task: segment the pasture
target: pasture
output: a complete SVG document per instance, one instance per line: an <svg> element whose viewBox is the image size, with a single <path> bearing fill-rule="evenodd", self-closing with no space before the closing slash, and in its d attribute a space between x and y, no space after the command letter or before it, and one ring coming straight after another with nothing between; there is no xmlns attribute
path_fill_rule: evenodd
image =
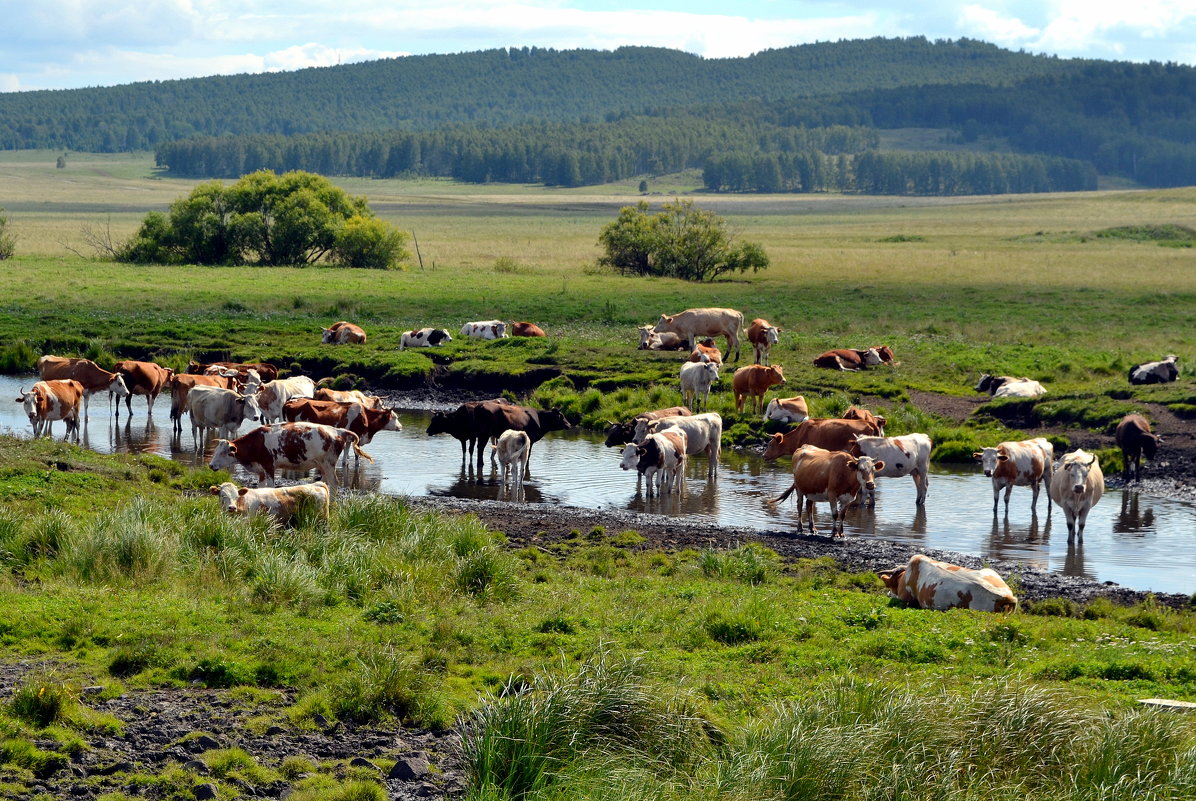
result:
<svg viewBox="0 0 1196 801"><path fill-rule="evenodd" d="M442 727L476 714L467 750L470 798L972 798L1015 794L1032 799L1184 798L1196 791L1193 720L1137 710L1138 697L1196 698L1191 611L1057 600L1028 605L1010 618L959 611L935 615L890 604L874 574L842 574L828 560L787 565L757 546L684 553L645 549L638 533L591 530L552 548L511 549L472 518L428 515L399 500L360 495L335 503L331 522L303 518L290 530L220 517L205 488L223 477L150 457L99 457L66 444L1 439L2 656L39 662L16 689L66 699L49 722L3 704L5 793L16 796L36 780L28 748L65 755L119 724L87 716L78 688L98 684L109 694L167 685L251 686L261 710L254 726L315 727L316 714L343 721ZM980 371L1034 376L1047 385L1060 416L1101 426L1135 400L1194 405L1190 366L1176 385L1129 389L1124 376L1130 364L1170 352L1192 358L1196 304L1192 250L1095 235L1113 226L1196 225L1196 190L960 199L697 196L773 259L767 272L705 286L594 271L598 230L635 196L632 186L580 192L354 180L343 185L418 238L425 266L388 274L309 269L127 267L79 257L80 228L106 226L123 239L150 208L164 208L192 184L153 177L148 158L75 155L58 171L52 154L0 153L0 201L18 238L18 255L0 270L0 359L8 371L27 370L41 352L157 359L177 367L193 356L264 360L357 382L413 386L441 360L446 378L498 387L531 369L557 368L564 373L536 393L590 424L646 404L673 403L678 355L637 353L635 326L689 306L731 306L785 328L772 360L786 367L785 394L806 393L816 414L859 399L881 399L896 432L921 429L970 453L972 440L1008 434L992 417L960 425L917 408L914 391L968 397ZM533 320L550 333L547 341L460 342L434 352L396 352L402 330L493 317ZM146 793L183 798L200 779L176 767L88 779L113 799ZM887 344L902 365L853 375L814 370L808 359L828 347ZM360 323L371 336L364 348L319 346L320 328L340 318ZM345 798L346 765L319 764L303 798ZM724 379L712 404L743 435ZM238 795L243 785L217 776L221 797ZM280 687L296 689L295 703L278 706ZM604 708L626 715L594 727ZM532 684L542 693L498 693Z"/></svg>

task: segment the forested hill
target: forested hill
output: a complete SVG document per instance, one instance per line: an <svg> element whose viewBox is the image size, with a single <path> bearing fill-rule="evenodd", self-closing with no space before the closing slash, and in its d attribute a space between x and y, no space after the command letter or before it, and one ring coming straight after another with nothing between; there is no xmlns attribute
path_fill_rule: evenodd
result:
<svg viewBox="0 0 1196 801"><path fill-rule="evenodd" d="M165 142L195 136L336 132L426 131L452 124L503 126L535 122L599 122L630 114L660 114L669 109L757 100L768 103L799 98L934 84L1008 86L1025 77L1071 75L1087 62L1016 53L974 40L932 42L918 37L822 43L765 51L746 58L706 59L674 50L637 47L606 51L527 48L409 57L291 72L138 83L113 87L0 94L0 149L45 148L103 152L152 149Z"/></svg>

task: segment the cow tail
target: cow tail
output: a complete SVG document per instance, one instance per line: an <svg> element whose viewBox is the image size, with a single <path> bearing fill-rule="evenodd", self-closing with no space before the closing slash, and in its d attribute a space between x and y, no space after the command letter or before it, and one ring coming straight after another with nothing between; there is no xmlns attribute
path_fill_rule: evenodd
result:
<svg viewBox="0 0 1196 801"><path fill-rule="evenodd" d="M796 483L793 483L781 496L771 499L766 499L765 503L771 505L775 505L780 503L787 499L796 489Z"/></svg>
<svg viewBox="0 0 1196 801"><path fill-rule="evenodd" d="M359 436L354 432L346 430L345 433L352 437L349 441L355 453L359 457L364 457L370 462L374 462L373 458L359 447Z"/></svg>

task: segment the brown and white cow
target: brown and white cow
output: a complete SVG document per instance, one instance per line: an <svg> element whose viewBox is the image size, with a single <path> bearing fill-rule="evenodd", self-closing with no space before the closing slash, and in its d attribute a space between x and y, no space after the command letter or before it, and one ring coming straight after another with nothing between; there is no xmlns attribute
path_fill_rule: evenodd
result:
<svg viewBox="0 0 1196 801"><path fill-rule="evenodd" d="M924 505L928 487L930 457L932 450L932 441L928 435L921 433L912 433L897 437L870 436L856 435L856 446L859 452L885 464L884 470L877 470L877 477L900 477L908 475L912 477L916 487L916 506ZM870 490L866 494L865 502L870 505L875 504L875 492Z"/></svg>
<svg viewBox="0 0 1196 801"><path fill-rule="evenodd" d="M935 560L921 554L914 554L906 564L878 574L893 596L910 606L923 609L942 610L960 608L978 611L1006 613L1016 610L1019 602L1002 578L994 571L988 568L977 570Z"/></svg>
<svg viewBox="0 0 1196 801"><path fill-rule="evenodd" d="M672 492L680 493L684 478L687 444L685 431L678 429L668 429L658 433L650 434L641 442L626 444L620 465L623 470L637 470L637 475L646 481L648 495L652 496L654 484L659 493Z"/></svg>
<svg viewBox="0 0 1196 801"><path fill-rule="evenodd" d="M171 384L171 406L170 415L175 433L181 433L182 427L182 416L190 411L189 401L190 391L197 386L219 387L226 389L236 389L236 373L228 369L224 375L209 375L177 374L172 377Z"/></svg>
<svg viewBox="0 0 1196 801"><path fill-rule="evenodd" d="M281 421L283 417L283 407L287 401L298 398L313 398L315 390L315 381L308 376L293 376L285 379L276 379L262 385L256 393L264 422L269 423Z"/></svg>
<svg viewBox="0 0 1196 801"><path fill-rule="evenodd" d="M680 370L680 388L684 404L694 409L708 408L709 393L714 382L718 381L719 373L718 365L711 362L687 362L682 363Z"/></svg>
<svg viewBox="0 0 1196 801"><path fill-rule="evenodd" d="M813 364L818 367L843 371L856 371L882 364L883 360L875 347L862 350L850 349L836 349L824 352L813 359Z"/></svg>
<svg viewBox="0 0 1196 801"><path fill-rule="evenodd" d="M223 361L208 363L203 363L191 360L186 370L187 374L220 374L229 369L237 371L239 375L244 376L251 370L256 371L261 381L270 381L277 378L278 370L277 366L270 363L243 363Z"/></svg>
<svg viewBox="0 0 1196 801"><path fill-rule="evenodd" d="M381 431L402 431L402 426L396 413L390 409L369 409L356 402L319 401L307 398L289 400L283 407L283 417L287 422L306 421L349 430L358 435L361 446L370 445L375 434ZM347 468L348 450L345 454Z"/></svg>
<svg viewBox="0 0 1196 801"><path fill-rule="evenodd" d="M763 454L763 460L773 460L795 452L798 448L809 445L832 451L846 451L853 447L856 435L881 435L881 430L874 423L864 420L833 418L810 418L801 423L798 427L785 434L776 433L771 437Z"/></svg>
<svg viewBox="0 0 1196 801"><path fill-rule="evenodd" d="M759 414L764 405L764 396L770 387L785 383L782 365L765 366L760 364L742 366L734 373L732 382L736 411L742 414L747 398L752 398L753 414Z"/></svg>
<svg viewBox="0 0 1196 801"><path fill-rule="evenodd" d="M865 408L853 405L843 412L842 419L856 420L860 420L868 422L874 425L878 429L880 437L885 435L884 427L887 423L887 418L876 414Z"/></svg>
<svg viewBox="0 0 1196 801"><path fill-rule="evenodd" d="M512 322L510 333L512 337L546 337L546 334L542 328L532 323L523 321L525 322Z"/></svg>
<svg viewBox="0 0 1196 801"><path fill-rule="evenodd" d="M757 318L752 321L747 330L747 338L754 348L755 364L768 364L771 346L779 342L779 335L780 329L773 325L763 318Z"/></svg>
<svg viewBox="0 0 1196 801"><path fill-rule="evenodd" d="M714 343L713 338L707 338L695 343L688 361L695 362L707 361L712 362L721 367L722 365L722 358L721 353Z"/></svg>
<svg viewBox="0 0 1196 801"><path fill-rule="evenodd" d="M330 494L329 486L323 481L302 484L279 488L253 488L239 487L231 482L225 482L217 486L210 487L210 493L219 496L221 509L229 515L249 517L261 511L281 526L288 524L303 505L308 504L316 509L321 518L327 520L329 516Z"/></svg>
<svg viewBox="0 0 1196 801"><path fill-rule="evenodd" d="M359 448L357 435L350 431L307 422L293 422L259 427L233 440L219 439L209 464L212 470L234 470L238 464L257 477L259 484L274 487L276 469L306 470L314 467L319 470L322 479L334 493L337 486L335 467L346 449L350 448L371 462L373 458Z"/></svg>
<svg viewBox="0 0 1196 801"><path fill-rule="evenodd" d="M1164 440L1152 433L1150 423L1140 414L1131 413L1124 416L1117 426L1115 432L1115 442L1122 452L1124 461L1123 478L1128 481L1132 462L1134 470L1134 480L1140 480L1141 458L1153 460L1159 446Z"/></svg>
<svg viewBox="0 0 1196 801"><path fill-rule="evenodd" d="M200 385L192 387L187 396L194 444L196 449L200 449L204 437L209 430L216 430L217 436L228 439L234 436L243 421L257 422L263 417L255 394L243 394L233 389Z"/></svg>
<svg viewBox="0 0 1196 801"><path fill-rule="evenodd" d="M319 386L315 391L313 399L319 401L334 401L342 403L359 403L366 408L373 409L381 409L385 407L385 403L381 397L376 395L367 395L359 390L335 390Z"/></svg>
<svg viewBox="0 0 1196 801"><path fill-rule="evenodd" d="M482 321L467 322L463 325L460 332L462 336L487 340L495 340L507 337L506 323L499 320Z"/></svg>
<svg viewBox="0 0 1196 801"><path fill-rule="evenodd" d="M495 445L495 449L502 474L502 487L507 488L512 471L514 474L514 489L520 488L523 484L530 455L531 443L530 437L526 432L509 429L500 435Z"/></svg>
<svg viewBox="0 0 1196 801"><path fill-rule="evenodd" d="M322 328L322 344L365 344L368 336L360 326L346 321L338 321L328 328Z"/></svg>
<svg viewBox="0 0 1196 801"><path fill-rule="evenodd" d="M637 415L628 422L620 423L611 423L606 430L606 438L604 444L608 447L621 446L634 441L637 424L644 420L644 432L646 433L646 423L665 417L680 416L692 416L692 412L686 406L675 406L642 413Z"/></svg>
<svg viewBox="0 0 1196 801"><path fill-rule="evenodd" d="M847 507L855 500L861 488L873 489L875 485L875 472L886 467L883 461L878 462L867 456L856 457L843 451L830 451L812 446L803 446L793 453L793 483L781 496L767 501L770 505L778 504L795 492L798 511L798 531L802 526L802 507L805 502L809 531L814 534L814 505L816 501L828 501L832 517L832 536L843 536L844 519Z"/></svg>
<svg viewBox="0 0 1196 801"><path fill-rule="evenodd" d="M451 336L446 329L426 327L405 332L402 335L399 350L403 350L409 347L437 347L453 340Z"/></svg>
<svg viewBox="0 0 1196 801"><path fill-rule="evenodd" d="M1009 501L1013 486L1029 486L1032 490L1032 514L1036 514L1036 506L1042 481L1049 462L1040 443L1034 440L1000 442L996 447L987 447L973 455L982 465L985 475L992 479L994 498L993 516L996 517L1001 489L1005 491L1005 514L1008 515Z"/></svg>
<svg viewBox="0 0 1196 801"><path fill-rule="evenodd" d="M777 398L769 402L764 414L764 421L775 421L785 423L800 423L809 418L809 408L803 395L783 399Z"/></svg>
<svg viewBox="0 0 1196 801"><path fill-rule="evenodd" d="M699 337L725 337L727 341L727 354L734 348L735 352L734 362L740 359L739 332L743 325L743 316L741 312L727 308L694 308L672 315L662 314L653 331L658 334L673 333L685 341L690 351Z"/></svg>
<svg viewBox="0 0 1196 801"><path fill-rule="evenodd" d="M1140 385L1173 382L1177 380L1179 372L1177 362L1178 356L1171 354L1159 361L1144 363L1136 365L1129 370L1128 379L1131 384Z"/></svg>
<svg viewBox="0 0 1196 801"><path fill-rule="evenodd" d="M131 416L131 401L133 395L144 395L147 399L147 413L151 416L154 402L160 393L168 388L174 373L173 369L163 367L155 363L132 360L118 361L114 366L114 371L122 374L129 391L128 395L124 398L128 412ZM119 402L115 411L119 416Z"/></svg>
<svg viewBox="0 0 1196 801"><path fill-rule="evenodd" d="M91 395L106 390L109 394L110 404L113 394L119 400L128 396L129 391L121 374L104 370L89 359L62 357L45 355L38 359L36 366L42 380L74 379L84 387L83 406L85 419L89 417L89 402Z"/></svg>
<svg viewBox="0 0 1196 801"><path fill-rule="evenodd" d="M33 429L34 438L42 436L52 437L52 425L54 421L63 420L66 427L65 439L72 438L79 441L79 411L85 390L81 383L73 379L56 379L36 382L28 392L22 388L16 402L21 403Z"/></svg>
<svg viewBox="0 0 1196 801"><path fill-rule="evenodd" d="M639 348L641 350L671 351L689 349L686 340L674 333L656 333L651 325L638 327L641 338Z"/></svg>
<svg viewBox="0 0 1196 801"><path fill-rule="evenodd" d="M682 430L686 435L686 455L704 454L707 458L709 477L716 478L721 452L721 439L723 428L723 420L718 413L705 413L691 416L669 416L650 421L637 421L635 443L655 433L660 433L672 429Z"/></svg>
<svg viewBox="0 0 1196 801"><path fill-rule="evenodd" d="M1062 507L1065 513L1068 530L1068 542L1072 543L1077 534L1082 543L1087 514L1101 498L1104 490L1104 477L1096 456L1081 449L1063 456L1055 468L1050 487L1050 498Z"/></svg>
<svg viewBox="0 0 1196 801"><path fill-rule="evenodd" d="M1013 397L1018 398L1035 398L1047 393L1042 384L1035 380L1026 377L996 376L985 373L980 378L974 389L978 392L988 392L991 396L999 398Z"/></svg>

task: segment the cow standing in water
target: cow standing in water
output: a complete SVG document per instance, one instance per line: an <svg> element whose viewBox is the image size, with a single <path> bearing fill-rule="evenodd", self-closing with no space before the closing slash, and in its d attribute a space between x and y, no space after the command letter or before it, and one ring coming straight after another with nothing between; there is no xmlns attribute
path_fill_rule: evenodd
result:
<svg viewBox="0 0 1196 801"><path fill-rule="evenodd" d="M1162 439L1151 432L1151 426L1145 418L1138 414L1126 414L1119 423L1115 432L1115 442L1122 451L1124 463L1123 477L1128 481L1132 463L1134 471L1134 480L1140 480L1141 458L1153 460Z"/></svg>

